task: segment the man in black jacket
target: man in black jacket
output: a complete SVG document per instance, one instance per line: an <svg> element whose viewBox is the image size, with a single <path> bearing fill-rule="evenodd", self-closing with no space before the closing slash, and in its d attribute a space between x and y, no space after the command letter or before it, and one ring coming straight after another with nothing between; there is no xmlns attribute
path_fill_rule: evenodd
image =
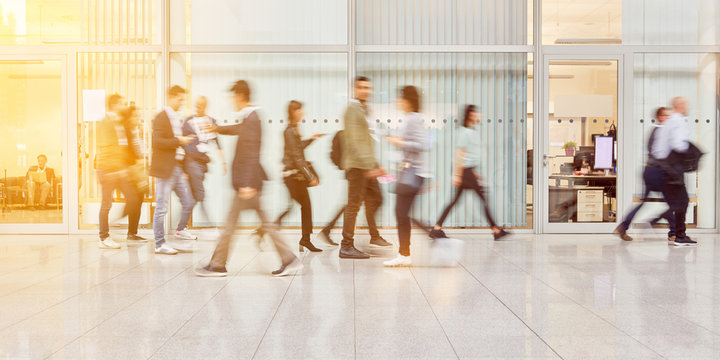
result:
<svg viewBox="0 0 720 360"><path fill-rule="evenodd" d="M174 191L181 201L182 211L176 232L176 237L183 239L197 239L186 229L194 203L187 181L184 176L183 167L184 152L182 146L188 144L193 138L182 136L182 122L177 112L184 101L185 91L182 87L175 85L168 90L168 105L153 120L152 125L153 129L152 138L152 158L150 170L150 176L156 177L156 207L153 220L154 235L156 243L155 254L174 255L179 252L165 243L165 218L171 193Z"/></svg>
<svg viewBox="0 0 720 360"><path fill-rule="evenodd" d="M219 277L227 275L226 264L233 234L240 213L245 210L254 210L261 221L264 229L271 238L282 261L281 268L273 272L273 276L285 276L302 269L303 265L282 240L276 230L277 225L268 222L264 212L260 206L260 199L263 183L268 178L260 163L260 156L262 133L261 122L256 111L258 108L250 104L250 89L247 81L241 80L236 82L230 90L233 94L234 105L243 123L229 126L216 127L217 131L221 134L238 136L234 160L232 166L232 183L236 193L224 229L219 238L218 243L209 264L204 267L196 269L196 275L204 277Z"/></svg>

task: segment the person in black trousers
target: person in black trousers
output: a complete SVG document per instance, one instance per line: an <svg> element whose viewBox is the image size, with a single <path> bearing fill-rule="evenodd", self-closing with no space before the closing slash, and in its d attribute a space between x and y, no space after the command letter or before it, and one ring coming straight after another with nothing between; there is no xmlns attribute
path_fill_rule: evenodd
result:
<svg viewBox="0 0 720 360"><path fill-rule="evenodd" d="M283 178L292 199L301 205L302 235L299 245L300 252L305 248L312 252L321 252L322 250L314 246L310 239L313 226L311 200L307 188L319 185L319 179L305 158L304 149L324 134L316 134L308 140L301 140L298 124L303 116L302 103L292 100L288 106L288 125L284 133L284 140L285 144L283 161L284 167ZM280 225L284 216L288 214L292 207L292 203L285 212L279 216L275 223Z"/></svg>
<svg viewBox="0 0 720 360"><path fill-rule="evenodd" d="M442 238L446 237L444 233L441 229L444 221L454 206L456 205L464 190L474 190L483 202L486 217L491 226L495 241L509 234L509 233L497 225L494 220L489 209L485 195L486 186L481 184L482 178L475 170L480 164L482 147L479 138L474 130L476 125L480 120L480 115L477 111L475 105L467 105L464 114L463 126L458 131L458 142L456 150L454 171L453 178L453 184L457 189L455 196L451 202L445 209L430 234L431 238Z"/></svg>

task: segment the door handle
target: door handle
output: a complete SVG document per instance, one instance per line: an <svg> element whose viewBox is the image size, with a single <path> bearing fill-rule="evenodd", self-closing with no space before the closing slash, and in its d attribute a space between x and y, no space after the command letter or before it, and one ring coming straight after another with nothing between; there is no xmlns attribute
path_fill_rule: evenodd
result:
<svg viewBox="0 0 720 360"><path fill-rule="evenodd" d="M548 164L548 159L549 159L552 157L547 154L544 154L543 157L543 166L547 166Z"/></svg>

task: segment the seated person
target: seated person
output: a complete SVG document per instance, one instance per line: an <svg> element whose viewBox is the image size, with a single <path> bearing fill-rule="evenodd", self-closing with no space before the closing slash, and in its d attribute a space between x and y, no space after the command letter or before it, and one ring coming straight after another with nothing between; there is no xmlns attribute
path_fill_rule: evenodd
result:
<svg viewBox="0 0 720 360"><path fill-rule="evenodd" d="M54 170L46 166L47 164L47 159L46 155L42 154L37 157L38 165L30 167L26 175L26 177L28 184L28 206L32 207L37 205L37 199L35 199L36 191L40 191L39 207L45 208L48 195L52 187L55 177Z"/></svg>

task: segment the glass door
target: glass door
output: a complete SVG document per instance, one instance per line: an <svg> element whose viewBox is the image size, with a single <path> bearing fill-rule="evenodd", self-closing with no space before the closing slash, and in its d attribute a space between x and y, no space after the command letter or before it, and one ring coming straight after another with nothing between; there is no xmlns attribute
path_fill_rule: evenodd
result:
<svg viewBox="0 0 720 360"><path fill-rule="evenodd" d="M63 179L68 170L67 149L65 57L3 56L0 60L0 134L4 134L0 146L0 233L67 233L67 208L65 201L67 192Z"/></svg>
<svg viewBox="0 0 720 360"><path fill-rule="evenodd" d="M620 57L591 58L554 55L545 57L544 68L545 84L544 111L544 153L542 158L544 174L544 233L606 233L612 231L618 219L618 157L618 140L622 103L619 91L622 87L622 62Z"/></svg>

